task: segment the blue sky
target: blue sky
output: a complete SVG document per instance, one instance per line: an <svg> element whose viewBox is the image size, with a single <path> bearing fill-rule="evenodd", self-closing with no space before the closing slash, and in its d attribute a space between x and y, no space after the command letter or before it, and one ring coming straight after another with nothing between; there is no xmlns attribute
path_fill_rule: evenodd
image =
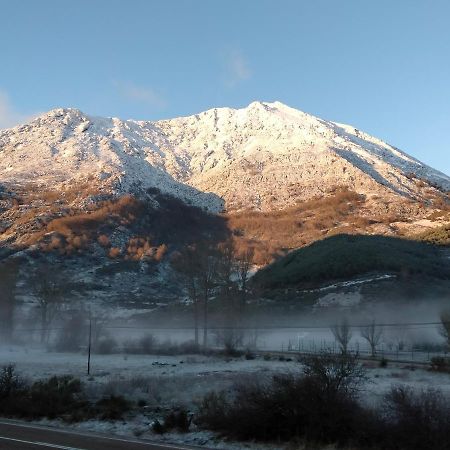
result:
<svg viewBox="0 0 450 450"><path fill-rule="evenodd" d="M0 0L0 127L6 127L26 119L30 116L57 107L76 107L89 114L153 120L195 113L216 106L242 107L254 100L279 101L326 119L348 123L383 139L450 175L450 0L298 0L294 1L282 0L183 0L122 0Z"/></svg>

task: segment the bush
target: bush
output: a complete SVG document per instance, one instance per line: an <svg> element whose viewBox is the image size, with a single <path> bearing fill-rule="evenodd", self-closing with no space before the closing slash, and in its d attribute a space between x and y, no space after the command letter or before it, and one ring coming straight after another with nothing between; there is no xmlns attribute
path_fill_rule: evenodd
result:
<svg viewBox="0 0 450 450"><path fill-rule="evenodd" d="M155 348L158 342L154 335L150 334L147 334L141 338L139 342L141 348L143 353L146 354L152 354L155 350Z"/></svg>
<svg viewBox="0 0 450 450"><path fill-rule="evenodd" d="M2 368L0 375L0 414L7 416L22 416L22 411L26 410L27 404L28 387L25 381L21 377L16 374L15 369L13 365L9 365Z"/></svg>
<svg viewBox="0 0 450 450"><path fill-rule="evenodd" d="M7 398L13 396L17 395L17 393L23 391L26 385L25 381L16 374L14 365L10 365L3 367L0 373L0 402Z"/></svg>
<svg viewBox="0 0 450 450"><path fill-rule="evenodd" d="M301 438L313 442L346 444L364 434L368 427L364 422L370 423L370 414L362 409L355 399L359 382L363 375L360 367L352 357L322 355L306 360L304 375L280 375L262 383L235 386L232 399L227 400L224 393L209 393L199 405L196 422L199 426L225 433L234 438L248 440L283 440L288 441L295 438Z"/></svg>
<svg viewBox="0 0 450 450"><path fill-rule="evenodd" d="M172 409L164 418L164 429L167 431L175 429L180 432L188 432L191 423L191 419L188 414L188 412L184 409Z"/></svg>
<svg viewBox="0 0 450 450"><path fill-rule="evenodd" d="M98 341L98 342L95 348L96 353L101 354L106 354L104 355L112 354L116 351L117 347L117 342L112 338L103 338Z"/></svg>
<svg viewBox="0 0 450 450"><path fill-rule="evenodd" d="M420 450L427 449L442 450L450 448L450 408L448 402L439 391L431 389L417 393L413 392L411 388L398 386L393 388L386 397L385 408L385 414L386 420L390 427L390 444L388 448L398 448L412 450Z"/></svg>
<svg viewBox="0 0 450 450"><path fill-rule="evenodd" d="M254 360L256 357L254 353L252 353L248 348L245 353L245 359L248 360Z"/></svg>
<svg viewBox="0 0 450 450"><path fill-rule="evenodd" d="M28 412L31 417L40 417L44 416L51 419L58 418L72 418L78 409L83 409L86 405L86 401L82 398L81 381L70 376L55 376L45 381L37 381L31 386L30 393L30 408Z"/></svg>
<svg viewBox="0 0 450 450"><path fill-rule="evenodd" d="M101 420L117 420L122 419L124 413L128 412L131 408L130 403L122 396L116 396L112 395L108 397L100 400L99 399L95 405L97 415L99 416Z"/></svg>
<svg viewBox="0 0 450 450"><path fill-rule="evenodd" d="M47 380L42 380L29 385L16 374L13 366L5 366L0 373L0 416L34 419L45 417L52 419L61 419L68 422L79 421L97 417L103 420L113 420L120 419L124 413L130 409L130 404L122 396L113 396L100 400L94 406L88 402L83 392L80 380L69 376L54 376Z"/></svg>
<svg viewBox="0 0 450 450"><path fill-rule="evenodd" d="M450 370L450 359L442 357L437 356L431 358L431 369L432 371L445 372L449 372Z"/></svg>

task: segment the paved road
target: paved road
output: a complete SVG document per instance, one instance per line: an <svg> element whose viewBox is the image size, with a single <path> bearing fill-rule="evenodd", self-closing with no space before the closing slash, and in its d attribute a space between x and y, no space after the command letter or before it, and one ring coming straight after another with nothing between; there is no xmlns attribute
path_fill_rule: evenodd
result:
<svg viewBox="0 0 450 450"><path fill-rule="evenodd" d="M8 421L0 421L0 450L46 450L50 449L71 450L183 450L196 448L189 446L175 445L145 442L137 440L122 438L124 439L105 437L97 434L79 433L64 430L60 430Z"/></svg>

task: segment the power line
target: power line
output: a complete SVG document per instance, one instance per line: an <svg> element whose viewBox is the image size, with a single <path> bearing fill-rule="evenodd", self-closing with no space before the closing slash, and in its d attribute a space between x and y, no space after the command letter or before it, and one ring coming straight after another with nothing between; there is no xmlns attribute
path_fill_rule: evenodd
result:
<svg viewBox="0 0 450 450"><path fill-rule="evenodd" d="M269 330L298 330L302 329L307 330L311 329L324 330L328 330L334 326L339 326L339 324L334 324L330 325L305 325L279 326L273 325L251 326L213 326L207 327L212 330ZM150 331L154 330L167 331L175 331L173 330L187 331L194 330L195 326L184 326L170 327L154 326L150 325L146 326L108 325L110 326L102 326L103 329L120 330L143 330ZM375 327L409 328L415 328L437 326L446 324L450 324L450 322L416 322L394 323L375 323ZM20 332L56 331L64 330L64 327L58 327L45 329L40 328L16 329L13 331ZM365 322L365 324L349 324L349 328L366 328L372 325Z"/></svg>

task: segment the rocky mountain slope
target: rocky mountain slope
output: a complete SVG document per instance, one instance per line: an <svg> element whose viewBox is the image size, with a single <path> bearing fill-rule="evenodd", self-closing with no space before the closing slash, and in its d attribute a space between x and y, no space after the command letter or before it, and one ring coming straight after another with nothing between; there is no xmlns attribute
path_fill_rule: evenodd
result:
<svg viewBox="0 0 450 450"><path fill-rule="evenodd" d="M126 192L154 187L213 211L249 209L267 211L284 208L315 196L324 195L340 185L369 196L395 196L424 200L436 189L450 191L450 178L418 161L397 149L352 127L319 119L278 102L268 103L254 102L246 108L236 110L228 108L214 109L192 116L153 122L90 117L74 109L53 110L28 124L0 132L0 174L2 183L33 180L54 185L85 179Z"/></svg>
<svg viewBox="0 0 450 450"><path fill-rule="evenodd" d="M323 120L281 104L254 102L244 109L217 108L192 116L154 122L92 117L74 109L55 109L27 124L0 132L0 250L2 255L21 254L26 256L31 268L36 258L44 258L48 264L63 264L64 271L96 286L100 298L109 292L123 298L132 292L137 301L153 296L177 297L178 290L167 281L173 277L166 255L205 236L219 240L231 233L239 245L255 246L258 265L267 263L278 253L307 244L324 236L346 233L409 235L450 223L448 200L450 178L389 145L352 127Z"/></svg>

